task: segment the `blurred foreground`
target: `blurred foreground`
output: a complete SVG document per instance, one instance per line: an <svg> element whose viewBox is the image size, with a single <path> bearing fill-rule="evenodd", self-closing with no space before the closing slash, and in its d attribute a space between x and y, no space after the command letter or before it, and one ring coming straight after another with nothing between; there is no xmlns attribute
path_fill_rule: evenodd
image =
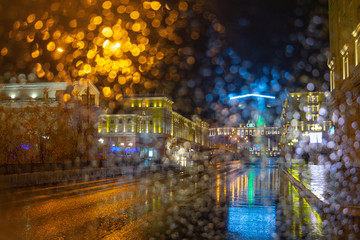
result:
<svg viewBox="0 0 360 240"><path fill-rule="evenodd" d="M129 176L56 186L9 189L2 191L0 208L2 215L0 222L1 239L167 239L297 239L301 238L324 239L342 237L356 239L358 219L353 217L342 218L347 224L337 224L337 228L332 227L340 216L334 215L325 215L311 206L307 201L289 181L285 174L270 160L260 160L245 165L239 162L210 164L206 166L194 166L177 170L169 170L157 173L150 173L139 176Z"/></svg>

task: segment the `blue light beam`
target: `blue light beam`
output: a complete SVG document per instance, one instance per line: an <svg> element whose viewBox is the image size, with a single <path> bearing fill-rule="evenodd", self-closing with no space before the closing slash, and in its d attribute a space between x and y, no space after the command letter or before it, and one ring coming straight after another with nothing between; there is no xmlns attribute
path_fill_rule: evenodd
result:
<svg viewBox="0 0 360 240"><path fill-rule="evenodd" d="M242 98L253 97L267 98L272 99L276 99L274 98L276 97L267 95L255 94L244 94L246 95L241 95L233 97L230 97L230 100Z"/></svg>

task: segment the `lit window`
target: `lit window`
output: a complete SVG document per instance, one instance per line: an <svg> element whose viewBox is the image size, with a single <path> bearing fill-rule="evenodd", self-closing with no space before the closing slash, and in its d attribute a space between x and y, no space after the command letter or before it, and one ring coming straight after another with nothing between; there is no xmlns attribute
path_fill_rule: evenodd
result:
<svg viewBox="0 0 360 240"><path fill-rule="evenodd" d="M310 139L310 143L322 143L322 132L313 132L309 134Z"/></svg>
<svg viewBox="0 0 360 240"><path fill-rule="evenodd" d="M308 96L308 102L311 103L317 103L318 101L318 96L310 95L312 96Z"/></svg>
<svg viewBox="0 0 360 240"><path fill-rule="evenodd" d="M360 35L355 41L355 66L357 66L360 62Z"/></svg>
<svg viewBox="0 0 360 240"><path fill-rule="evenodd" d="M334 69L331 69L330 72L330 91L333 91L335 88L335 74Z"/></svg>
<svg viewBox="0 0 360 240"><path fill-rule="evenodd" d="M342 57L343 69L343 80L344 80L349 77L349 54L347 50L343 55Z"/></svg>

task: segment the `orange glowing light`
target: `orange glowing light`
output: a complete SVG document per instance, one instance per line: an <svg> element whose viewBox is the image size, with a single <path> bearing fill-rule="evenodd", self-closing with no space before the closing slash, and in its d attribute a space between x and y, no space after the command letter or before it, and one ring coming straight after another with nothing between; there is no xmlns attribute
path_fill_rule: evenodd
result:
<svg viewBox="0 0 360 240"><path fill-rule="evenodd" d="M111 28L110 27L106 27L102 30L102 34L106 37L110 38L113 34L113 32Z"/></svg>
<svg viewBox="0 0 360 240"><path fill-rule="evenodd" d="M161 5L161 3L157 1L152 1L151 4L151 8L156 11L160 9Z"/></svg>

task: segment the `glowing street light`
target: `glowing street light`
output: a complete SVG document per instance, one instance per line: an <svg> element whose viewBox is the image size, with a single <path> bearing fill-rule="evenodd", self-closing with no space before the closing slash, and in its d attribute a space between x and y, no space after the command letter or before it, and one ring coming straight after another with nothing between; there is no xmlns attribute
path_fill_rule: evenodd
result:
<svg viewBox="0 0 360 240"><path fill-rule="evenodd" d="M248 94L236 96L234 97L230 97L230 100L242 98L253 97L258 97L262 98L275 99L275 97L273 96L267 95L255 94L251 93L253 94Z"/></svg>

